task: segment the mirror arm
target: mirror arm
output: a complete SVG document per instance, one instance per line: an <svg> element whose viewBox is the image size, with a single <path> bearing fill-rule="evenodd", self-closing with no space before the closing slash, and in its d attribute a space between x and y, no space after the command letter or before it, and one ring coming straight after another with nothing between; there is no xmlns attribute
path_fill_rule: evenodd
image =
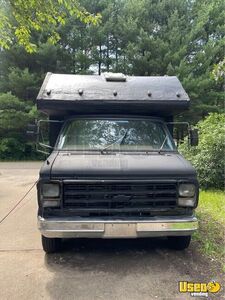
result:
<svg viewBox="0 0 225 300"><path fill-rule="evenodd" d="M187 126L188 134L188 146L190 146L190 136L189 132L191 128L190 123L188 122L166 122L167 125L186 125ZM178 142L179 144L179 140L177 140ZM178 144L177 145L178 147Z"/></svg>
<svg viewBox="0 0 225 300"><path fill-rule="evenodd" d="M37 127L37 132L36 147L36 151L44 154L49 155L49 152L45 151L41 149L40 150L38 146L49 149L50 150L54 149L55 148L51 146L43 143L41 142L40 141L40 135L41 131L40 129L41 123L62 123L65 121L53 120L46 120L43 119L36 121Z"/></svg>
<svg viewBox="0 0 225 300"><path fill-rule="evenodd" d="M39 142L39 145L46 148L53 149L53 147L43 143Z"/></svg>
<svg viewBox="0 0 225 300"><path fill-rule="evenodd" d="M187 125L188 129L191 127L189 122L166 122L166 124L175 125Z"/></svg>
<svg viewBox="0 0 225 300"><path fill-rule="evenodd" d="M48 155L49 155L49 152L42 150L36 147L36 151L43 154Z"/></svg>

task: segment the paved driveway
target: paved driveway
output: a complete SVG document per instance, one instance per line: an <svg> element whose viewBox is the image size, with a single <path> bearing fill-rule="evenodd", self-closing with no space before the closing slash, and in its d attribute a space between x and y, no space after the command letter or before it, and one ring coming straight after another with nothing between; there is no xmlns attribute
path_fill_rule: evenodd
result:
<svg viewBox="0 0 225 300"><path fill-rule="evenodd" d="M0 299L60 299L142 299L178 300L187 299L195 299L188 294L178 294L178 280L210 281L213 277L221 282L222 278L213 263L201 257L198 253L194 242L187 251L180 252L168 250L165 240L155 239L131 240L68 240L64 242L64 248L61 254L45 255L41 248L40 237L36 224L36 189L35 187L16 209L0 226ZM15 205L38 178L38 173L41 163L0 163L0 220L4 217L11 208ZM225 299L221 292L215 299Z"/></svg>

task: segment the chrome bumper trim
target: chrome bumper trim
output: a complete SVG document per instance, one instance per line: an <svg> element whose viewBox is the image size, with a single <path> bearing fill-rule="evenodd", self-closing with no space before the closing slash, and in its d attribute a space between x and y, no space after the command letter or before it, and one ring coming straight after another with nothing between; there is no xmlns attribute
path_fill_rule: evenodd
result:
<svg viewBox="0 0 225 300"><path fill-rule="evenodd" d="M198 222L196 217L169 217L153 218L150 220L91 220L84 221L73 218L49 218L45 219L39 216L38 217L38 227L44 237L57 238L84 238L82 237L91 238L126 238L149 237L191 235L198 227Z"/></svg>

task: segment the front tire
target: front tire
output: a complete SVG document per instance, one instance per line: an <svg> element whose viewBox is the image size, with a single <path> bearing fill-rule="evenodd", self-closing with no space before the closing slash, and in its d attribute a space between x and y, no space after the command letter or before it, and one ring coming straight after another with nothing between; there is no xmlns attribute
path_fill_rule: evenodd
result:
<svg viewBox="0 0 225 300"><path fill-rule="evenodd" d="M189 236L169 236L168 238L169 246L171 249L178 250L183 250L189 247L191 240L191 235Z"/></svg>
<svg viewBox="0 0 225 300"><path fill-rule="evenodd" d="M60 250L61 243L61 239L59 238L48 238L42 235L42 246L44 251L49 254L52 253L54 253Z"/></svg>

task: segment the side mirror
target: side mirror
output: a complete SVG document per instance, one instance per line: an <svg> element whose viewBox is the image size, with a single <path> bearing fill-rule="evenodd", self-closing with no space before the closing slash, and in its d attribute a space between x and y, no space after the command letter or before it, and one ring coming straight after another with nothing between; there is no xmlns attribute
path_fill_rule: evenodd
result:
<svg viewBox="0 0 225 300"><path fill-rule="evenodd" d="M37 139L36 150L41 153L43 153L47 155L51 154L49 153L55 148L52 146L51 139L56 132L58 133L63 123L63 121L59 120L39 120L37 123L37 130L38 128L37 135ZM51 126L52 124L56 124L54 125L60 124L60 128L56 128L56 126Z"/></svg>
<svg viewBox="0 0 225 300"><path fill-rule="evenodd" d="M190 145L193 146L197 146L199 141L198 130L196 129L190 129L189 132L189 137Z"/></svg>
<svg viewBox="0 0 225 300"><path fill-rule="evenodd" d="M27 139L32 142L37 140L38 131L38 127L37 124L28 124L27 126L26 135Z"/></svg>

